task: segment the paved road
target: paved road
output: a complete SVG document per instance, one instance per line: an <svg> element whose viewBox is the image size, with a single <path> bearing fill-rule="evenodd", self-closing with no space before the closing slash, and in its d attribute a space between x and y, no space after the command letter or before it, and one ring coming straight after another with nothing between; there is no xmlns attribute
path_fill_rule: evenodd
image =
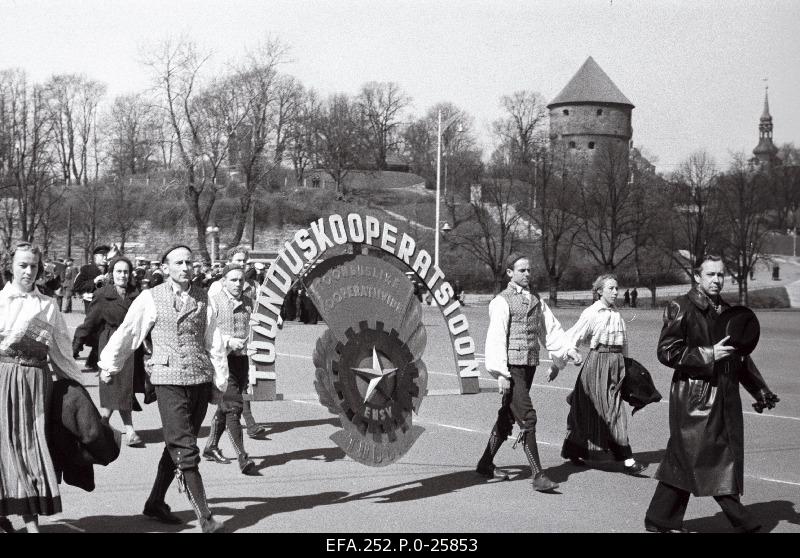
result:
<svg viewBox="0 0 800 558"><path fill-rule="evenodd" d="M495 462L516 472L510 482L485 483L473 474L473 468L482 451L497 410L499 394L489 391L474 395L429 395L414 422L426 430L402 461L384 468L369 468L349 460L328 437L337 430L337 419L319 404L313 387L310 351L324 327L288 323L278 339L278 391L284 395L284 401L255 403L255 417L269 424L269 441L245 441L260 470L261 477L242 477L234 463L226 466L204 462L201 466L211 507L236 532L642 532L642 519L656 482L651 478L633 478L612 470L578 469L558 456L568 410L564 400L575 380L576 368L570 367L550 385L539 372L532 393L539 415L540 454L550 476L562 484L557 494L536 493L531 490L524 454L506 443ZM796 374L800 355L800 313L759 311L763 339L753 356L782 403L767 415L745 412L745 503L762 521L768 531L800 533L800 382ZM157 410L153 404L134 416L137 428L148 445L143 450L124 447L119 459L108 467L96 467L97 490L89 494L71 486L62 486L64 512L42 520L43 532L196 532L196 524L185 497L172 486L166 500L188 524L175 527L152 522L140 515L162 447ZM446 340L443 320L435 308L425 308L424 321L428 331L428 346L424 358L430 372L430 393L449 393L457 389L453 357ZM656 362L654 351L661 315L654 310L623 311L631 333L631 354L651 370L658 388L667 395L670 372ZM637 459L658 463L667 439L667 405L663 402L640 411L631 419L631 442ZM691 499L686 517L688 527L701 531L731 531L712 498ZM482 351L487 322L485 307L466 307L472 333ZM556 311L565 327L575 322L580 309ZM226 454L234 453L227 439L220 445ZM73 328L82 315L72 314L67 320ZM93 374L85 374L86 385L97 385ZM489 390L495 384L487 377L480 382ZM744 393L745 409L750 409L750 397ZM111 423L122 428L117 415ZM203 427L201 444L209 430ZM88 388L96 398L96 387Z"/></svg>

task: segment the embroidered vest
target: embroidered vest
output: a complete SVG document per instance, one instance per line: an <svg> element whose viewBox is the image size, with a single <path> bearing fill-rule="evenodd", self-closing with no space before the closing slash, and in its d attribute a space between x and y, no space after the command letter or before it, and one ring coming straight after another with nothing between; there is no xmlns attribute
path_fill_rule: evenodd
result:
<svg viewBox="0 0 800 558"><path fill-rule="evenodd" d="M213 377L213 366L205 349L206 317L208 302L206 291L200 289L192 288L181 309L175 310L176 297L169 282L151 289L157 312L156 322L151 331L153 354L146 364L152 385L193 385L211 382Z"/></svg>
<svg viewBox="0 0 800 558"><path fill-rule="evenodd" d="M510 321L508 331L507 349L508 364L522 366L537 366L539 362L539 339L540 331L543 326L543 319L540 301L537 295L531 293L531 302L529 302L523 293L517 293L514 287L510 284L499 294L508 302L510 313Z"/></svg>
<svg viewBox="0 0 800 558"><path fill-rule="evenodd" d="M222 334L231 336L242 339L247 339L249 332L249 322L251 313L252 303L251 299L246 296L242 296L241 303L234 310L234 301L226 293L223 289L216 294L213 298L217 309L217 324Z"/></svg>

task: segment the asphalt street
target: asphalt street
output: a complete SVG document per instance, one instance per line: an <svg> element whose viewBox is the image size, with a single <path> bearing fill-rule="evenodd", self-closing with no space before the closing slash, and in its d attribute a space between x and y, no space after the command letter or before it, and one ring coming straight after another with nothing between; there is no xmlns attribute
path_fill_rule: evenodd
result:
<svg viewBox="0 0 800 558"><path fill-rule="evenodd" d="M539 368L531 394L537 410L539 450L548 475L562 485L554 494L533 492L522 446L513 451L510 439L500 450L495 463L513 473L510 482L487 482L474 474L474 467L485 446L500 401L493 380L484 374L479 395L459 395L453 356L439 309L425 306L424 321L429 339L424 357L429 373L429 391L414 422L426 430L399 463L375 469L351 461L328 437L338 429L338 419L320 405L313 384L312 349L326 326L287 323L277 338L279 401L253 403L256 419L268 425L268 440L246 440L247 449L258 465L260 477L240 475L235 462L225 466L205 461L200 466L212 510L234 532L422 532L643 532L643 517L656 483L652 477L668 439L666 398L672 372L658 363L654 352L662 315L656 310L623 309L630 334L631 355L649 368L665 400L639 411L630 422L630 439L636 458L652 464L642 479L625 475L614 467L580 469L559 457L568 411L565 399L575 381L577 368L569 366L553 383L546 382L547 361ZM800 532L800 380L797 375L800 352L800 312L757 310L762 329L761 341L753 356L770 386L782 399L777 407L761 415L752 411L750 395L742 391L745 414L745 492L742 500L770 532ZM117 461L106 467L95 467L96 489L90 493L62 484L63 513L42 519L43 532L198 532L197 524L186 497L172 485L166 501L187 524L175 527L158 523L141 516L163 445L157 408L150 404L134 416L135 427L146 443L146 448L124 448ZM686 517L686 527L703 533L732 531L712 498L691 498ZM489 311L485 305L465 307L471 331L482 357ZM555 310L565 328L575 323L580 308ZM97 376L85 372L84 381L93 397L97 398ZM220 444L225 455L234 455L228 438ZM67 321L74 328L84 315L70 314ZM199 442L202 447L209 430L204 425ZM123 429L117 414L111 424ZM210 406L206 426L214 410Z"/></svg>

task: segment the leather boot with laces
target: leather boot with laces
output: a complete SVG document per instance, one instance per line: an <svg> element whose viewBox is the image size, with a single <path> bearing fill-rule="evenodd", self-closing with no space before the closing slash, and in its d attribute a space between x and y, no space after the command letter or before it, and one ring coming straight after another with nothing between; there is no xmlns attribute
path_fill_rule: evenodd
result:
<svg viewBox="0 0 800 558"><path fill-rule="evenodd" d="M531 468L533 478L532 483L534 490L542 492L546 492L558 488L559 484L548 478L544 473L539 459L538 448L536 441L535 430L531 429L520 433L522 440L522 445Z"/></svg>
<svg viewBox="0 0 800 558"><path fill-rule="evenodd" d="M156 478L150 494L144 506L143 513L146 516L166 524L181 524L184 522L180 518L172 513L169 506L165 502L165 497L175 475L175 467L171 457L165 447L158 465Z"/></svg>
<svg viewBox="0 0 800 558"><path fill-rule="evenodd" d="M502 435L498 432L497 424L493 428L488 442L484 452L475 470L479 475L489 479L506 480L509 478L506 472L497 469L493 462L494 457L507 437Z"/></svg>
<svg viewBox="0 0 800 558"><path fill-rule="evenodd" d="M213 416L208 439L202 454L205 459L223 464L231 463L229 459L223 455L218 446L219 441L225 429L225 417L218 408Z"/></svg>
<svg viewBox="0 0 800 558"><path fill-rule="evenodd" d="M195 513L198 519L202 532L217 532L222 529L223 524L214 518L208 506L202 478L197 469L179 470L176 475L180 484L184 489Z"/></svg>

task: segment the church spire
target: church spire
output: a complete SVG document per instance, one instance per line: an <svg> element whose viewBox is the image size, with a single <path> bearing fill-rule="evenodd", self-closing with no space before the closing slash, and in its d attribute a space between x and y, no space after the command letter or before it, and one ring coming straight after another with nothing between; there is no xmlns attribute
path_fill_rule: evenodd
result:
<svg viewBox="0 0 800 558"><path fill-rule="evenodd" d="M772 117L769 110L768 91L768 84L765 88L764 109L759 121L759 143L753 151L754 157L759 163L771 164L775 162L778 150L772 141L773 127Z"/></svg>

